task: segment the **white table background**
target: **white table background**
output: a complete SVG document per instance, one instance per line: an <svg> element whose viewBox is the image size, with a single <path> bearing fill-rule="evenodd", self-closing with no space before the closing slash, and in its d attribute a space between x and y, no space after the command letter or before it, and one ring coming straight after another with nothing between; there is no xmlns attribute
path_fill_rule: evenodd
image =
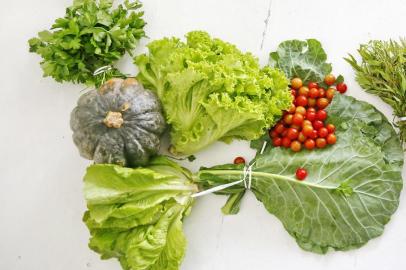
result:
<svg viewBox="0 0 406 270"><path fill-rule="evenodd" d="M27 40L38 32L50 26L55 18L63 15L71 0L0 0L0 73L2 77L0 85L0 270L82 270L89 269L106 270L121 269L115 260L103 261L87 247L88 232L81 220L85 205L82 195L82 177L89 162L79 157L78 152L71 139L69 116L83 87L69 84L59 84L49 78L42 78L38 56L28 53ZM285 39L317 38L322 42L336 74L343 74L349 87L348 94L369 101L391 118L391 109L378 99L363 92L355 82L352 68L341 59L349 52L355 53L358 44L373 39L397 38L405 35L406 15L406 1L364 1L344 0L339 1L313 0L302 1L286 0L202 0L198 1L178 0L144 0L147 35L152 39L168 36L182 36L188 31L201 29L252 52L258 56L262 65L268 61L268 53ZM223 217L219 209L227 198L213 195L198 199L190 217L186 219L184 227L189 242L186 257L182 266L182 270L305 269L366 269L406 269L406 195L403 191L399 209L386 227L384 234L360 249L347 252L331 252L324 256L302 251L274 216L269 215L251 193L245 198L239 215ZM249 159L254 155L247 142L241 141L228 145L217 143L198 154L194 163L182 162L185 166L194 171L200 167L231 162L235 156L242 155ZM135 68L128 59L119 64L128 72L135 73ZM143 40L137 51L143 51L147 40ZM268 23L263 22L269 17Z"/></svg>

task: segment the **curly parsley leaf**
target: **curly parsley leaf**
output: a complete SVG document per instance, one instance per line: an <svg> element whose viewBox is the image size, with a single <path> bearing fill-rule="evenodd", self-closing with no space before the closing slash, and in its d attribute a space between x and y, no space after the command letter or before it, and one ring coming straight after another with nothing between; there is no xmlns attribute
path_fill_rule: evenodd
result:
<svg viewBox="0 0 406 270"><path fill-rule="evenodd" d="M74 0L73 5L67 8L65 17L56 19L50 30L40 31L38 36L29 40L30 51L39 54L42 58L41 65L45 77L49 76L60 82L84 83L88 85L99 85L102 81L102 76L92 76L95 70L103 66L111 65L118 60L127 52L131 55L139 40L145 36L144 27L143 12L138 10L143 6L138 1L132 2L126 1L113 9L113 0ZM109 73L103 76L103 80L113 76L125 76L118 69L114 68Z"/></svg>

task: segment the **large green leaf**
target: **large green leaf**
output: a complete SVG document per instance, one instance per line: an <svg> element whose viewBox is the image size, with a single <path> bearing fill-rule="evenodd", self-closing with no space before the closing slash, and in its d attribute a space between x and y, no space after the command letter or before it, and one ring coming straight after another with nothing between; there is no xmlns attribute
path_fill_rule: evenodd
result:
<svg viewBox="0 0 406 270"><path fill-rule="evenodd" d="M321 45L321 43L315 39L309 39L305 41L297 40L288 40L283 42L278 46L277 51L270 53L270 65L282 70L288 78L300 77L305 83L310 81L319 82L323 81L325 75L329 74L331 72L332 68L330 63L326 63L327 56Z"/></svg>
<svg viewBox="0 0 406 270"><path fill-rule="evenodd" d="M168 159L161 157L156 157L148 167L132 169L109 164L99 164L90 166L86 174L84 191L88 209L84 216L84 220L91 234L89 247L99 253L104 260L114 257L118 258L123 268L131 270L161 269L178 270L186 249L186 240L182 230L182 221L184 216L188 214L192 201L191 195L196 191L196 187L191 181L191 173Z"/></svg>
<svg viewBox="0 0 406 270"><path fill-rule="evenodd" d="M321 150L293 152L288 149L268 147L263 154L258 154L252 164L252 190L257 198L262 202L268 211L280 219L286 229L303 249L319 253L326 253L330 247L336 250L346 250L361 246L373 238L382 234L385 225L397 208L402 184L401 170L403 163L403 155L399 140L385 117L368 103L358 101L351 97L337 95L329 109L330 116L329 121L337 126L338 143ZM199 173L199 180L204 188L234 181L242 178L242 169L229 164L208 169L202 169ZM300 167L306 167L308 175L305 181L298 181L295 177L295 170ZM243 184L221 192L235 196L244 190Z"/></svg>

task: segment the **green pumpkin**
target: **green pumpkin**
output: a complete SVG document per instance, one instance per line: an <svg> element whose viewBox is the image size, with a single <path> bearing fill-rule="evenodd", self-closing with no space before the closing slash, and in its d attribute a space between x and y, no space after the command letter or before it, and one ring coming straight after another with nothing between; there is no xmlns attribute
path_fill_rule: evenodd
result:
<svg viewBox="0 0 406 270"><path fill-rule="evenodd" d="M112 79L108 81L97 90L90 91L81 96L77 105L72 112L70 124L73 131L73 140L80 152L81 156L95 161L95 163L111 163L131 167L147 164L150 157L158 152L160 144L160 137L165 128L165 121L161 111L160 102L153 92L144 89L142 85L132 78L126 79Z"/></svg>

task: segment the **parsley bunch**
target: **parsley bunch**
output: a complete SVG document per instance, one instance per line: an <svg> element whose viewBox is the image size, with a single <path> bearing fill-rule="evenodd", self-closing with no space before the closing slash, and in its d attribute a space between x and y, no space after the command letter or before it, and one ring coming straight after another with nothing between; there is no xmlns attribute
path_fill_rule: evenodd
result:
<svg viewBox="0 0 406 270"><path fill-rule="evenodd" d="M45 30L38 33L38 37L29 40L30 51L39 54L42 58L41 65L45 77L50 76L59 82L67 81L75 83L83 83L97 86L101 84L102 76L93 76L93 72L102 66L111 65L127 52L131 55L131 52L135 47L140 39L145 36L144 27L143 12L137 11L142 5L137 1L131 3L127 0L114 9L113 0L74 0L72 6L66 9L66 15L62 18L57 18L50 31ZM102 79L107 79L114 76L123 77L124 75L114 67Z"/></svg>

